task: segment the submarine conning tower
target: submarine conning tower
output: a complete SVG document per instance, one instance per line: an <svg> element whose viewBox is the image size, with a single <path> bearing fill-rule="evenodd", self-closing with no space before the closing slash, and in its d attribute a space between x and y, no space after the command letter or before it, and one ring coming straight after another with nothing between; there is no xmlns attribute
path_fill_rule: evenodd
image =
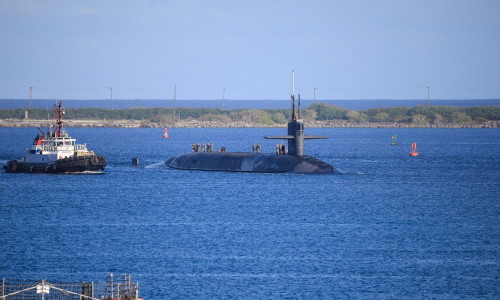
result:
<svg viewBox="0 0 500 300"><path fill-rule="evenodd" d="M294 71L292 71L292 83L291 106L291 119L288 123L288 136L274 136L264 137L267 139L282 139L280 140L288 139L288 155L304 156L304 139L329 139L325 136L304 136L304 125L303 121L300 117L300 93L298 96L298 108L296 113L295 108L294 80Z"/></svg>

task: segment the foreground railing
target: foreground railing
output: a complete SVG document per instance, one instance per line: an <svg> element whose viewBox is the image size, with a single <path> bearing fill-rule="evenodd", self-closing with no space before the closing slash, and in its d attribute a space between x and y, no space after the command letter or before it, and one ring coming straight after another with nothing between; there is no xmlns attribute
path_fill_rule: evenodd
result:
<svg viewBox="0 0 500 300"><path fill-rule="evenodd" d="M53 300L101 300L105 299L122 300L139 300L138 291L138 282L133 283L129 274L117 276L111 274L106 279L106 283L84 282L61 282L42 280L37 281L31 280L2 279L0 294L0 300L28 300L32 299Z"/></svg>

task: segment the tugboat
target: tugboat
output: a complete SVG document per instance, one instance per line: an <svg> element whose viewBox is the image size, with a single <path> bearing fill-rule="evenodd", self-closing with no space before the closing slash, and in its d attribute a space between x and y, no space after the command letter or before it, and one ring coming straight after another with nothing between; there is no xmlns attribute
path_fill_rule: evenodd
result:
<svg viewBox="0 0 500 300"><path fill-rule="evenodd" d="M311 174L335 174L335 167L325 162L310 156L304 155L304 140L315 139L326 139L329 137L304 135L304 125L303 121L300 117L300 94L298 100L298 112L295 111L294 78L294 74L292 70L292 93L291 97L292 105L291 111L292 117L288 124L288 135L280 136L269 136L264 138L271 139L288 140L288 152L284 145L276 145L276 154L272 153L260 153L260 145L257 145L257 153L235 152L225 152L225 147L222 148L220 152L213 152L212 144L205 153L205 146L199 152L199 147L193 145L193 152L180 154L169 159L164 163L169 167L175 169L188 170L239 172L270 173L288 173Z"/></svg>
<svg viewBox="0 0 500 300"><path fill-rule="evenodd" d="M57 113L56 120L56 126L51 132L50 128L46 135L41 129L41 134L37 134L31 147L27 149L25 156L20 160L10 160L3 167L7 173L79 173L89 171L97 171L104 170L107 164L105 156L95 154L92 150L88 150L85 144L76 144L76 139L69 137L67 133L63 131L63 123L62 118L65 113L65 111L60 100L59 104L54 106Z"/></svg>

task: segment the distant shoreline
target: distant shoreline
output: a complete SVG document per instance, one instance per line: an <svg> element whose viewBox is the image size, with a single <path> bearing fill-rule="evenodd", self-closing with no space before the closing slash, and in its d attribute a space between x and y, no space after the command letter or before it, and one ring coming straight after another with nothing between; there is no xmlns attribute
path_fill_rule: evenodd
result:
<svg viewBox="0 0 500 300"><path fill-rule="evenodd" d="M409 99L405 100L393 99L351 100L322 100L302 99L301 102L302 107L306 108L315 103L322 103L339 106L351 110L364 110L372 108L384 108L400 106L413 107L420 105L429 105L427 99ZM290 99L276 100L236 100L226 99L224 105L225 110L238 109L290 109ZM173 108L174 104L173 99L147 99L127 100L113 99L113 109L150 108L155 108L159 107L168 108ZM500 106L500 99L431 99L430 104L434 106L454 106L459 107L482 106ZM97 108L110 109L110 100L101 99L91 100L68 100L62 99L65 108ZM222 109L222 100L176 100L176 108L209 108ZM23 99L0 99L0 109L26 109L29 105L29 100ZM55 102L55 99L34 99L32 102L32 108L47 109L51 110Z"/></svg>
<svg viewBox="0 0 500 300"><path fill-rule="evenodd" d="M76 127L155 128L165 127L192 128L279 128L287 126L287 121L292 118L292 112L287 109L278 110L252 109L241 109L231 110L188 108L157 108L109 109L87 108L77 109L68 107L65 111L65 126ZM310 107L296 110L294 115L303 118L306 127L319 128L449 128L498 128L500 124L500 106L455 107L451 106L418 106L411 108L401 107L370 109L362 111L349 110L338 106L322 103L313 103ZM54 122L47 110L39 109L17 109L13 110L0 110L0 126L7 127L46 127Z"/></svg>
<svg viewBox="0 0 500 300"><path fill-rule="evenodd" d="M183 120L172 123L144 122L137 120L70 120L64 120L65 127L91 127L120 128L283 128L287 126L286 124L265 125L252 122L223 122L211 121L189 120ZM423 124L407 123L379 122L358 122L340 121L337 120L333 121L304 121L306 128L500 128L500 121L488 121L481 123L445 123L439 124L421 123ZM48 120L22 119L0 119L0 127L16 128L29 127L33 127L48 128ZM54 125L53 120L49 123Z"/></svg>

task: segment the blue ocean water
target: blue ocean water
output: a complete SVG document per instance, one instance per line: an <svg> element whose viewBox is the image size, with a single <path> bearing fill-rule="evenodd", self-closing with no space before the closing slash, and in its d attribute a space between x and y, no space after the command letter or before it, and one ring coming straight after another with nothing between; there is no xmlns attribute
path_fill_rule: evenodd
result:
<svg viewBox="0 0 500 300"><path fill-rule="evenodd" d="M347 109L356 110L364 110L372 108L382 108L400 106L413 107L419 105L428 105L427 100L377 100L326 100L316 101L320 103L326 103ZM289 109L291 104L289 100L224 100L224 109ZM174 104L174 100L113 100L113 109L122 109L140 107L148 108L155 107L162 107L173 108ZM461 107L484 106L500 106L500 99L474 99L472 100L431 100L430 104L436 106L456 106ZM65 108L87 108L89 107L111 109L111 100L63 100ZM176 100L176 107L189 108L209 108L222 109L222 100ZM25 108L29 107L29 100L0 99L0 109L10 109ZM37 99L32 101L32 108L52 108L57 101L54 99ZM302 107L310 107L315 101L310 100L301 100Z"/></svg>
<svg viewBox="0 0 500 300"><path fill-rule="evenodd" d="M213 142L216 149L225 146L230 151L250 151L252 143L261 143L263 152L273 152L276 141L264 140L262 136L283 134L283 129L169 129L170 139L162 139L163 129L68 128L68 132L97 153L107 155L109 165L103 175L44 175L0 173L0 277L73 281L101 281L111 272L118 274L129 273L140 283L140 295L146 299L324 299L481 298L498 299L500 291L500 131L496 129L306 129L306 134L330 136L328 140L307 141L305 152L337 167L344 174L327 176L313 175L257 174L180 171L168 169L163 163L167 158L190 149L192 143ZM0 128L0 163L21 156L38 131L34 128ZM419 157L409 157L412 141L418 144ZM139 157L141 168L131 167L132 157ZM389 145L393 133L397 135L399 145Z"/></svg>

